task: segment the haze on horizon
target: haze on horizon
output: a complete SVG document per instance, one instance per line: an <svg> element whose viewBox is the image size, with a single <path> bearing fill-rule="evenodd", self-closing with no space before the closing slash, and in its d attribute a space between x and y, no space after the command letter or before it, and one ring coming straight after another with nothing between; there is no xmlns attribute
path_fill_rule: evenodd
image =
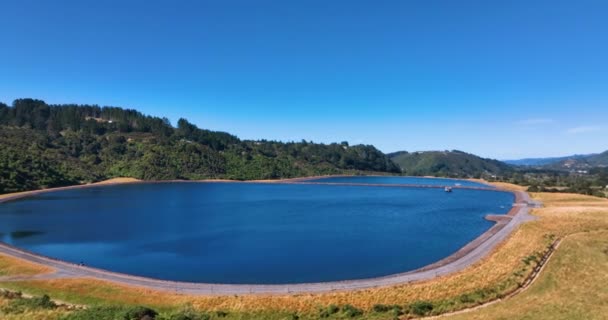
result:
<svg viewBox="0 0 608 320"><path fill-rule="evenodd" d="M243 1L103 1L7 1L0 2L0 37L4 46L0 52L0 101L10 104L13 99L28 97L42 99L50 103L79 103L120 106L171 119L174 124L182 116L203 128L230 132L244 139L295 140L373 144L384 152L456 149L498 159L551 156L602 152L608 148L603 138L608 132L608 22L606 1L511 1L502 3L483 1L434 2L426 1Z"/></svg>

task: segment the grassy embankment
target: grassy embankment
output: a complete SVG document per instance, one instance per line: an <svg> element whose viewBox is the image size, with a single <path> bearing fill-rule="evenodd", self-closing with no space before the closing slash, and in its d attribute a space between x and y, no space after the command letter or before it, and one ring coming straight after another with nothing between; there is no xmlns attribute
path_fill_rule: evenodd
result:
<svg viewBox="0 0 608 320"><path fill-rule="evenodd" d="M300 319L314 319L327 314L330 318L343 318L359 314L349 309L330 307L351 305L363 312L359 317L367 319L393 319L400 309L407 316L438 314L474 306L500 297L517 288L531 271L542 254L557 237L564 240L536 282L527 290L510 299L474 311L452 316L456 318L503 319L522 318L547 319L600 318L608 312L608 280L605 270L608 270L608 200L580 195L539 193L532 196L544 202L545 207L533 211L540 219L523 225L505 242L496 248L490 256L462 272L419 283L359 291L276 296L266 295L211 297L194 297L128 287L90 279L43 280L0 283L0 287L36 294L47 294L64 301L94 306L117 305L124 306L145 305L166 313L190 304L194 309L207 311L213 318L238 319L289 319L296 313ZM9 261L0 266L10 265Z"/></svg>
<svg viewBox="0 0 608 320"><path fill-rule="evenodd" d="M11 276L15 275L24 276L28 276L40 274L53 272L53 269L42 265L33 264L19 259L3 255L0 255L0 277Z"/></svg>

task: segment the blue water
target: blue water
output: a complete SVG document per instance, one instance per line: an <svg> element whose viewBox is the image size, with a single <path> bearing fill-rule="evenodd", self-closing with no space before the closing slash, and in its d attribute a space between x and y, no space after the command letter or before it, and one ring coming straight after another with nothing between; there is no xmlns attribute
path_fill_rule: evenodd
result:
<svg viewBox="0 0 608 320"><path fill-rule="evenodd" d="M98 187L54 192L0 205L0 240L45 255L114 271L162 279L214 283L284 283L313 282L376 277L415 269L446 257L491 227L493 223L483 219L484 215L506 213L513 202L512 194L498 191L457 190L449 194L440 189L419 188L387 188L363 186L229 183L164 183Z"/></svg>
<svg viewBox="0 0 608 320"><path fill-rule="evenodd" d="M378 184L406 184L419 185L442 186L463 186L472 187L495 188L490 185L472 181L456 179L442 178L409 177L393 176L334 176L332 177L328 177L311 179L305 181L314 182L337 183L355 183Z"/></svg>

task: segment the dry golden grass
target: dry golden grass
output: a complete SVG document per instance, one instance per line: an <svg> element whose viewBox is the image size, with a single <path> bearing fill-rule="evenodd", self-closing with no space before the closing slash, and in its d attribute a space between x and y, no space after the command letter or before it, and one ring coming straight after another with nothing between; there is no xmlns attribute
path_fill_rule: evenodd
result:
<svg viewBox="0 0 608 320"><path fill-rule="evenodd" d="M522 186L508 183L502 182L492 182L491 184L497 187L508 190L517 191L525 191L529 188L526 186Z"/></svg>
<svg viewBox="0 0 608 320"><path fill-rule="evenodd" d="M90 185L98 185L117 184L130 183L137 182L141 181L141 180L133 178L123 177L117 177L119 178L114 178L106 180L99 182L93 183ZM30 194L37 191L38 190L32 190L34 191L13 192L15 193L0 194L0 200L6 198L18 195L25 195ZM58 188L56 189L60 189L62 188ZM47 189L50 190L52 189Z"/></svg>
<svg viewBox="0 0 608 320"><path fill-rule="evenodd" d="M32 275L54 272L54 269L41 265L28 262L23 260L0 254L0 276Z"/></svg>
<svg viewBox="0 0 608 320"><path fill-rule="evenodd" d="M563 242L537 280L529 289L510 299L473 311L447 317L449 319L562 319L566 320L575 319L608 319L608 253L608 231L602 231L578 233L567 237Z"/></svg>
<svg viewBox="0 0 608 320"><path fill-rule="evenodd" d="M8 287L38 294L47 293L55 298L76 303L141 304L155 306L159 308L169 308L189 303L198 308L207 310L254 311L290 311L309 312L330 304L342 305L350 304L368 311L375 304L396 304L403 305L422 300L439 300L448 299L483 288L497 288L506 291L515 287L524 278L531 268L522 261L529 256L543 251L552 240L553 235L560 237L575 233L597 230L608 230L608 200L579 195L538 193L532 195L546 204L544 208L534 210L533 214L539 216L538 220L524 224L486 258L463 271L425 282L365 290L316 294L280 295L210 296L189 296L124 286L93 279L47 280L0 284ZM500 185L504 187L515 188L514 186Z"/></svg>
<svg viewBox="0 0 608 320"><path fill-rule="evenodd" d="M365 290L319 294L281 295L256 295L209 297L195 297L161 292L118 285L98 280L84 279L31 281L20 283L18 288L24 288L38 292L50 292L52 296L63 300L72 301L74 297L90 297L91 301L76 301L85 303L97 300L101 300L116 304L143 304L164 307L172 307L190 303L196 307L207 310L259 311L267 310L300 311L305 312L315 310L320 306L350 304L368 310L375 304L405 304L420 300L445 299L497 283L507 277L521 265L521 260L531 253L541 249L547 244L547 239L541 237L532 241L525 236L526 232L519 230L510 241L506 242L489 257L476 265L461 272L429 281L413 284Z"/></svg>
<svg viewBox="0 0 608 320"><path fill-rule="evenodd" d="M0 312L0 318L4 320L47 320L60 319L61 316L65 315L65 311L59 310L38 310L34 311L28 311L24 313L16 314L4 314Z"/></svg>
<svg viewBox="0 0 608 320"><path fill-rule="evenodd" d="M577 194L563 193L533 193L532 196L533 198L544 202L544 206L547 207L565 206L568 207L579 205L583 207L596 206L602 207L608 205L608 199L584 195Z"/></svg>
<svg viewBox="0 0 608 320"><path fill-rule="evenodd" d="M15 314L4 314L0 311L0 319L5 320L47 320L60 319L61 316L65 315L65 311L61 310L36 310L32 311L28 311L23 313Z"/></svg>
<svg viewBox="0 0 608 320"><path fill-rule="evenodd" d="M0 194L0 200L17 195L21 195L31 193L31 191L25 191L23 192L19 192L3 194Z"/></svg>
<svg viewBox="0 0 608 320"><path fill-rule="evenodd" d="M123 177L116 177L118 178L114 178L95 183L93 184L97 185L112 184L129 183L136 182L140 182L141 180L135 178Z"/></svg>

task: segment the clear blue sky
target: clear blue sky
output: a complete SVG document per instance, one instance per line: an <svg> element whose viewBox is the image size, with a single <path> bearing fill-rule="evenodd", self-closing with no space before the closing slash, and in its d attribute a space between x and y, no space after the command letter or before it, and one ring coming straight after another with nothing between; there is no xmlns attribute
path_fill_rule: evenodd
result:
<svg viewBox="0 0 608 320"><path fill-rule="evenodd" d="M608 149L608 1L326 1L235 1L227 0L205 1L12 1L0 1L0 101L8 103L19 97L41 98L50 103L87 103L135 108L147 114L169 117L174 123L181 116L204 128L227 131L246 139L311 140L318 142L344 141L372 144L384 151L458 149L498 159L596 152Z"/></svg>

